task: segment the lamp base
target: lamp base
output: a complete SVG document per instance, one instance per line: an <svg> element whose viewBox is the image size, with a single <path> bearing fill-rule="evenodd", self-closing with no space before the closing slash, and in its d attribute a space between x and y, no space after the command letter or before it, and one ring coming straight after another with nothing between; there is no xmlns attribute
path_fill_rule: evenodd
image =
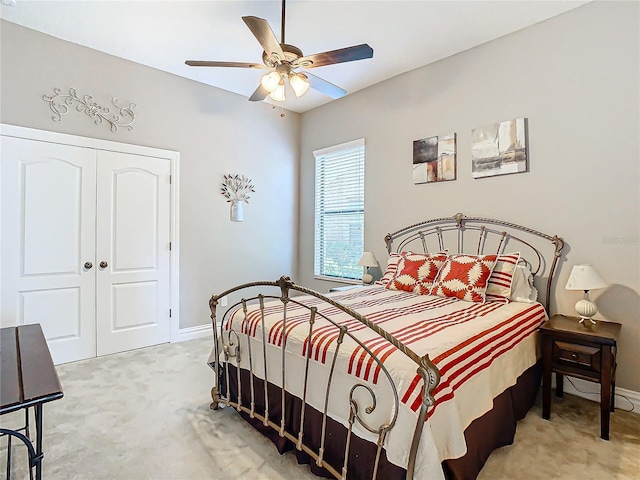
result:
<svg viewBox="0 0 640 480"><path fill-rule="evenodd" d="M596 321L589 317L581 317L579 321L579 324L586 328L590 328L598 323Z"/></svg>
<svg viewBox="0 0 640 480"><path fill-rule="evenodd" d="M364 273L362 277L362 283L366 285L373 283L373 277L372 275L368 273Z"/></svg>
<svg viewBox="0 0 640 480"><path fill-rule="evenodd" d="M579 323L583 326L588 326L595 325L596 321L592 320L591 316L592 317L597 313L597 309L595 304L588 299L588 292L585 292L585 298L582 299L575 304L575 309L580 317Z"/></svg>

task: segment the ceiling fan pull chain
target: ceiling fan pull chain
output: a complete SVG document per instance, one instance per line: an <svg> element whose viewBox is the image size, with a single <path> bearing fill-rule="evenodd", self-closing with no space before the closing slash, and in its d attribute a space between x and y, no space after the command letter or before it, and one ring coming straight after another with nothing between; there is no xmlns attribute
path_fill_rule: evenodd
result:
<svg viewBox="0 0 640 480"><path fill-rule="evenodd" d="M287 115L284 112L284 108L282 104L280 104L280 110L281 108L280 117L283 118ZM277 109L277 107L276 105L272 105L272 109Z"/></svg>

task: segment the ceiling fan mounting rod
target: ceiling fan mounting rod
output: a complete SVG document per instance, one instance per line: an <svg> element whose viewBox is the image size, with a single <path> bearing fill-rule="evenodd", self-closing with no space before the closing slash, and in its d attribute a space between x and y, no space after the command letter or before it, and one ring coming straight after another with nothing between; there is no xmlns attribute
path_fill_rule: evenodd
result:
<svg viewBox="0 0 640 480"><path fill-rule="evenodd" d="M286 5L285 7L286 1L284 0L282 2L281 24L281 44L285 44L285 17Z"/></svg>

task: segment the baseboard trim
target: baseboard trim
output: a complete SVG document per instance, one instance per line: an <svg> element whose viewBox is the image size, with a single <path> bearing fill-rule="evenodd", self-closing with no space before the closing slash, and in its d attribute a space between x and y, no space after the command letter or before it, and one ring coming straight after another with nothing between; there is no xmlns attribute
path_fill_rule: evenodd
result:
<svg viewBox="0 0 640 480"><path fill-rule="evenodd" d="M565 378L564 387L564 392L570 394L594 401L599 402L600 392L600 384L572 377L569 379ZM625 389L616 387L616 397L615 401L616 409L626 410L630 410L633 404L633 413L640 414L640 392ZM555 385L555 379L552 384ZM572 382L571 384L568 380Z"/></svg>
<svg viewBox="0 0 640 480"><path fill-rule="evenodd" d="M172 339L172 343L182 342L204 337L213 335L212 328L211 324L207 324L196 326L183 328L179 329L178 334L176 338Z"/></svg>

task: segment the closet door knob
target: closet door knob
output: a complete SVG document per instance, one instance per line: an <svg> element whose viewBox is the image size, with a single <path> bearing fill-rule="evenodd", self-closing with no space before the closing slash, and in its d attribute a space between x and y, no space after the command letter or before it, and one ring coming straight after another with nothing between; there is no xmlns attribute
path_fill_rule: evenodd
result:
<svg viewBox="0 0 640 480"><path fill-rule="evenodd" d="M92 262L85 262L84 264L84 268L88 270L92 268L93 266Z"/></svg>
<svg viewBox="0 0 640 480"><path fill-rule="evenodd" d="M108 263L105 261L101 261L100 263L100 267L103 268L103 269L108 267Z"/></svg>

